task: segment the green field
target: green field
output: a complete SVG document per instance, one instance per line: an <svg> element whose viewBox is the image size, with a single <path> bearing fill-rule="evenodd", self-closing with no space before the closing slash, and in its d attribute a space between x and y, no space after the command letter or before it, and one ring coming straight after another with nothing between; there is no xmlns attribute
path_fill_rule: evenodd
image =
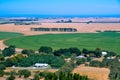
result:
<svg viewBox="0 0 120 80"><path fill-rule="evenodd" d="M10 32L0 32L0 40L5 39L9 39L10 38L22 36L24 34Z"/></svg>
<svg viewBox="0 0 120 80"><path fill-rule="evenodd" d="M103 50L107 50L114 51L118 53L120 53L120 33L108 32L104 32L102 33L85 33L69 34L49 34L41 35L29 36L25 36L18 38L13 38L6 41L5 44L10 45L15 45L17 47L25 49L32 49L36 50L41 46L48 46L53 48L54 49L65 48L74 47L78 47L80 49L86 48L89 49L94 50L92 49L101 48Z"/></svg>

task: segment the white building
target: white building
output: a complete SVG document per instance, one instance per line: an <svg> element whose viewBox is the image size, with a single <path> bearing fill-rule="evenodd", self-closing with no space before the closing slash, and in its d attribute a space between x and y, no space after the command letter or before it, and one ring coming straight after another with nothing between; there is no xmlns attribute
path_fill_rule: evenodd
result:
<svg viewBox="0 0 120 80"><path fill-rule="evenodd" d="M102 52L102 54L103 56L107 55L107 52Z"/></svg>
<svg viewBox="0 0 120 80"><path fill-rule="evenodd" d="M86 58L82 55L80 55L75 58Z"/></svg>
<svg viewBox="0 0 120 80"><path fill-rule="evenodd" d="M34 68L47 68L48 66L48 64L44 63L36 63L34 66Z"/></svg>

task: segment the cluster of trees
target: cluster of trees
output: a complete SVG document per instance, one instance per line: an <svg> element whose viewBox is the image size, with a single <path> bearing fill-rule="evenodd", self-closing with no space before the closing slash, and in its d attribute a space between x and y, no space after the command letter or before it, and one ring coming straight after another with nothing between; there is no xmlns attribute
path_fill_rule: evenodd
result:
<svg viewBox="0 0 120 80"><path fill-rule="evenodd" d="M14 54L15 54L15 46L10 46L6 48L2 51L2 53L6 58L6 56L10 56Z"/></svg>
<svg viewBox="0 0 120 80"><path fill-rule="evenodd" d="M110 59L104 58L102 62L95 60L90 62L90 66L97 67L105 67L110 69L110 73L109 76L110 80L120 80L120 60L119 62L120 57L119 56L114 59Z"/></svg>
<svg viewBox="0 0 120 80"><path fill-rule="evenodd" d="M4 64L8 67L10 67L14 65L17 66L19 66L19 63L23 61L22 60L26 58L26 57L21 54L19 54L15 56L7 59ZM25 62L24 61L24 63L25 63Z"/></svg>
<svg viewBox="0 0 120 80"><path fill-rule="evenodd" d="M75 74L69 73L59 72L58 74L56 73L47 73L45 77L45 80L89 80L87 76L82 76L78 74L74 73Z"/></svg>
<svg viewBox="0 0 120 80"><path fill-rule="evenodd" d="M38 49L39 53L48 53L48 54L53 52L53 49L50 47L44 46L42 46Z"/></svg>
<svg viewBox="0 0 120 80"><path fill-rule="evenodd" d="M73 28L44 28L40 27L42 28L31 28L31 31L52 31L65 32L77 32L77 29Z"/></svg>
<svg viewBox="0 0 120 80"><path fill-rule="evenodd" d="M10 76L6 78L8 79L5 80L15 80L15 76L19 76L21 79L21 77L28 78L30 75L31 77L31 72L28 70L18 70L18 72L13 71L7 72L2 71L4 70L0 70L0 77L3 77L5 75L9 76L8 75Z"/></svg>
<svg viewBox="0 0 120 80"><path fill-rule="evenodd" d="M70 57L72 54L76 54L77 56L80 55L81 55L81 51L77 48L67 48L69 49L65 48L67 49L62 49L56 50L52 53L56 56L61 56L62 55Z"/></svg>
<svg viewBox="0 0 120 80"><path fill-rule="evenodd" d="M64 20L56 21L56 23L72 23L72 20L70 19L67 21Z"/></svg>
<svg viewBox="0 0 120 80"><path fill-rule="evenodd" d="M82 54L83 52L85 56L89 55L91 57L95 57L100 58L102 55L102 50L99 48L94 49L96 50L88 50L84 48L82 51Z"/></svg>
<svg viewBox="0 0 120 80"><path fill-rule="evenodd" d="M26 57L21 54L19 54L15 56L7 59L5 63L6 66L9 67L14 66L12 65L18 66L27 67L32 66L36 63L46 63L50 65L51 67L58 68L62 66L63 64L64 66L65 60L61 57L55 57L54 55L50 54L30 54Z"/></svg>

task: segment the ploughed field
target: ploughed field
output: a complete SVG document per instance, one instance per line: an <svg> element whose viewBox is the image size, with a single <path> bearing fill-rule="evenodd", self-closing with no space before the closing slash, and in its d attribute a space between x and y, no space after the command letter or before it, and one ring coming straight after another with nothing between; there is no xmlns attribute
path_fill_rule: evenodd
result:
<svg viewBox="0 0 120 80"><path fill-rule="evenodd" d="M4 43L7 45L14 45L19 48L28 49L39 50L37 49L41 46L48 46L53 48L54 49L64 48L75 47L79 48L81 50L84 48L91 50L93 50L97 48L101 48L103 50L116 51L114 52L120 53L120 33L110 32L102 32L100 33L82 33L66 34L45 34L41 35L29 36L25 36L16 38L12 38L8 40L7 39Z"/></svg>
<svg viewBox="0 0 120 80"><path fill-rule="evenodd" d="M5 39L9 39L10 38L22 36L23 34L12 32L0 32L0 40Z"/></svg>

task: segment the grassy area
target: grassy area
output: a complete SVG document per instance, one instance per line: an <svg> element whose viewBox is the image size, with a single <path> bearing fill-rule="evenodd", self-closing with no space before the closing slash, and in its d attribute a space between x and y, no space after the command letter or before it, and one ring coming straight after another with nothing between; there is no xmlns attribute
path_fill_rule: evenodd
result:
<svg viewBox="0 0 120 80"><path fill-rule="evenodd" d="M48 34L42 35L30 36L26 36L18 38L13 38L6 41L5 44L10 45L15 45L17 47L25 49L33 49L37 50L40 46L49 46L53 48L54 49L65 48L74 47L78 47L80 49L86 48L89 49L93 49L100 48L106 50L114 51L118 53L120 53L120 33L108 32L104 32L102 33L86 33L70 34Z"/></svg>
<svg viewBox="0 0 120 80"><path fill-rule="evenodd" d="M19 33L9 32L0 32L0 40L5 39L16 37L21 36L23 35Z"/></svg>

